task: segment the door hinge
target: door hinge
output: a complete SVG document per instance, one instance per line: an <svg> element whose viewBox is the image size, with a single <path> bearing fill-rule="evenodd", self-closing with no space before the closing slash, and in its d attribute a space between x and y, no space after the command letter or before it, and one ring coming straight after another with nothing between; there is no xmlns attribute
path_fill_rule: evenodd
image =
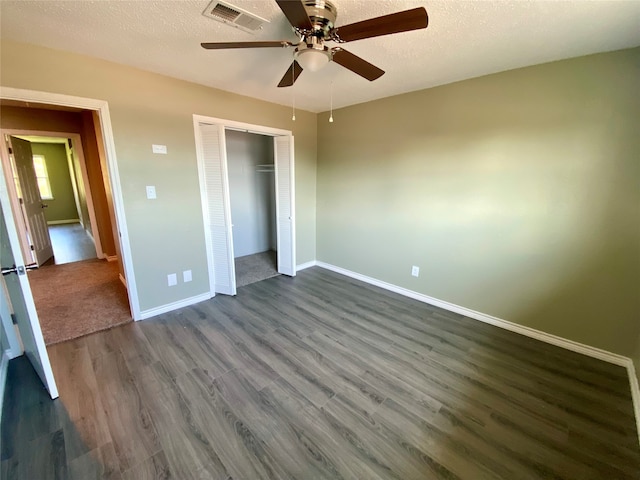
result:
<svg viewBox="0 0 640 480"><path fill-rule="evenodd" d="M11 316L11 318L13 325L17 325L17 319L16 315L12 313Z"/></svg>
<svg viewBox="0 0 640 480"><path fill-rule="evenodd" d="M24 200L21 198L19 198L19 202L21 205L24 204Z"/></svg>
<svg viewBox="0 0 640 480"><path fill-rule="evenodd" d="M30 245L30 248L33 252L35 249L34 245Z"/></svg>
<svg viewBox="0 0 640 480"><path fill-rule="evenodd" d="M9 154L13 154L12 147L9 146L8 149Z"/></svg>

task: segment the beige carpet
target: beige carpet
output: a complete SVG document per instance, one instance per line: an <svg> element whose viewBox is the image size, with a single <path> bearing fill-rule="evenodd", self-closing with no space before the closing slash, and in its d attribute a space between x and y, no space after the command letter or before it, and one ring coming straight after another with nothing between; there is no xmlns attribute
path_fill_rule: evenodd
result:
<svg viewBox="0 0 640 480"><path fill-rule="evenodd" d="M45 266L28 274L45 342L48 345L75 338L132 321L130 313L126 289L119 279L118 262L108 262L104 260L92 259L63 265Z"/></svg>
<svg viewBox="0 0 640 480"><path fill-rule="evenodd" d="M269 278L279 275L277 271L277 252L273 251L269 251L261 253L235 258L236 280L236 286L241 287Z"/></svg>

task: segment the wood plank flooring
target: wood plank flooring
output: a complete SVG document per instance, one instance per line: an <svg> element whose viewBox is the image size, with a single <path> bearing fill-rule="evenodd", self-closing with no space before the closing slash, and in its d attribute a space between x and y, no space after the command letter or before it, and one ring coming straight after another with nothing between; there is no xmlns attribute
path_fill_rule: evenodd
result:
<svg viewBox="0 0 640 480"><path fill-rule="evenodd" d="M90 259L97 258L95 246L92 240L79 222L74 224L49 225L48 228L54 255L53 264L57 265Z"/></svg>
<svg viewBox="0 0 640 480"><path fill-rule="evenodd" d="M640 454L626 370L432 307L318 268L303 271L294 279L281 276L243 287L236 298L222 296L178 311L49 347L61 399L50 402L24 357L10 363L2 430L1 473L2 479L263 479L639 479Z"/></svg>

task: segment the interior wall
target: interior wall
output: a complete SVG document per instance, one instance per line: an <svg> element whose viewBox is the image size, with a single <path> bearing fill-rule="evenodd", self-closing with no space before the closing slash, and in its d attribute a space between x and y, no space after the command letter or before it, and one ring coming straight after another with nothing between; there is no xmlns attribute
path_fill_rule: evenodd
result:
<svg viewBox="0 0 640 480"><path fill-rule="evenodd" d="M72 141L71 143L71 154L72 168L78 195L78 201L80 208L80 220L85 230L93 237L92 227L91 225L85 189L84 184L81 180L82 176L82 172L80 162Z"/></svg>
<svg viewBox="0 0 640 480"><path fill-rule="evenodd" d="M56 110L48 110L36 108L30 108L10 106L0 106L0 128L5 129L14 129L58 132L81 133L82 125L82 119L77 112L71 112ZM0 72L0 79L4 78L3 72Z"/></svg>
<svg viewBox="0 0 640 480"><path fill-rule="evenodd" d="M84 111L80 113L82 120L82 144L88 180L100 242L103 253L107 256L112 256L116 255L115 241L111 219L108 206L107 195L101 163L102 163L99 146L93 119L93 112L89 111Z"/></svg>
<svg viewBox="0 0 640 480"><path fill-rule="evenodd" d="M640 191L637 184L640 177L640 94L640 49L631 49L519 69L333 111L335 122L330 124L326 113L318 117L318 259L408 289L516 323L627 356L634 354L640 329ZM411 277L412 265L420 266L420 277Z"/></svg>
<svg viewBox="0 0 640 480"><path fill-rule="evenodd" d="M259 165L273 165L274 161L273 137L230 130L225 130L226 142L233 236L234 254L235 258L276 249L275 240L275 182L274 173L264 172L265 168L259 168Z"/></svg>
<svg viewBox="0 0 640 480"><path fill-rule="evenodd" d="M93 58L15 42L3 41L0 47L0 82L1 86L59 93L108 101L115 142L115 146L140 306L143 311L207 293L209 289L204 233L195 148L193 114L197 114L282 129L291 130L295 138L296 186L296 222L297 260L302 263L316 259L316 190L317 116L311 112L296 111L296 122L291 121L291 108L261 101ZM188 270L192 270L193 281L168 287L167 274ZM145 188L148 184L156 187L157 199L148 201ZM152 144L167 145L166 155L152 154Z"/></svg>
<svg viewBox="0 0 640 480"><path fill-rule="evenodd" d="M35 155L40 155L44 156L53 198L44 201L47 205L45 212L45 219L49 222L79 221L71 179L65 145L64 144L31 142L32 152Z"/></svg>

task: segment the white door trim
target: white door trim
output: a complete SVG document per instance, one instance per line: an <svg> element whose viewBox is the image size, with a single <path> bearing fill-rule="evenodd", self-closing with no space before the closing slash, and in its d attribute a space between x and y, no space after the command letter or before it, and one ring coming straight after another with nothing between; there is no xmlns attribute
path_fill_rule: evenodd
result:
<svg viewBox="0 0 640 480"><path fill-rule="evenodd" d="M269 136L289 136L293 137L293 131L258 125L196 114L193 114L193 121L200 191L204 226L207 258L207 263L210 282L210 295L215 297L215 284L212 239L210 229L207 228L208 222L207 196L204 169L204 157L202 145L202 139L199 126L201 124L209 124L221 126L222 128ZM295 245L295 234L292 247L293 251L293 257L295 260L296 243ZM292 151L291 161L292 163L292 173L295 163L295 158ZM292 206L292 210L295 206L295 197L293 197ZM224 162L226 165L226 151L224 153ZM292 178L292 187L295 183L295 178ZM295 276L295 262L292 268ZM227 189L226 195L229 194Z"/></svg>
<svg viewBox="0 0 640 480"><path fill-rule="evenodd" d="M292 131L247 123L223 119L195 114L193 116L195 126L199 123L222 125L226 129L230 129L263 135L274 136L293 135Z"/></svg>
<svg viewBox="0 0 640 480"><path fill-rule="evenodd" d="M92 232L98 232L97 222L94 209L93 198L88 180L88 176L85 158L81 140L81 135L77 133L57 132L30 130L8 129L2 129L0 132L3 136L6 134L15 136L19 135L64 138L71 138L74 145L74 153L77 154L80 166L82 183L85 190L86 199ZM101 259L105 258L102 248L99 234L93 233L92 237L94 241L97 257ZM6 172L8 161L6 146L2 141L3 163ZM11 195L12 207L17 199L14 198L15 188L10 193ZM19 220L19 228L23 227L23 222ZM17 233L21 236L24 235L24 230Z"/></svg>
<svg viewBox="0 0 640 480"><path fill-rule="evenodd" d="M133 320L141 320L140 308L126 219L112 127L110 117L108 101L45 92L28 90L0 86L0 98L35 103L41 103L72 107L97 111L100 122L100 126L102 130L110 183L112 193L124 269L127 282L127 289Z"/></svg>

